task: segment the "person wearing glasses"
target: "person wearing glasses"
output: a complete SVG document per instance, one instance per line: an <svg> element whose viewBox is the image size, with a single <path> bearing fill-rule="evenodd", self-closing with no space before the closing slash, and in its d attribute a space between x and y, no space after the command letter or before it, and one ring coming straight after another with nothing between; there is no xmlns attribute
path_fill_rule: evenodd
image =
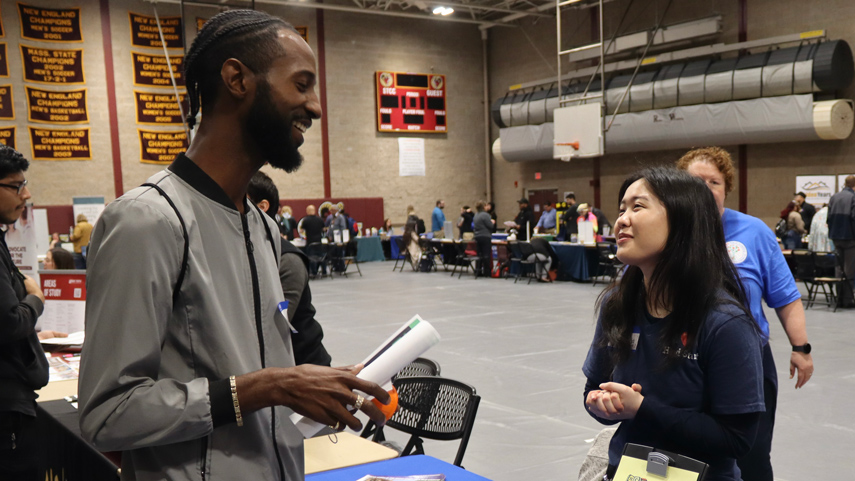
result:
<svg viewBox="0 0 855 481"><path fill-rule="evenodd" d="M0 271L0 480L36 479L41 442L37 437L35 401L36 397L35 391L46 385L49 379L48 364L41 346L35 325L44 308L44 296L36 281L20 272L12 260L3 229L0 233L0 261L4 267ZM27 200L31 197L24 174L30 164L19 152L5 145L0 146L0 224L8 225L16 222L26 207Z"/></svg>

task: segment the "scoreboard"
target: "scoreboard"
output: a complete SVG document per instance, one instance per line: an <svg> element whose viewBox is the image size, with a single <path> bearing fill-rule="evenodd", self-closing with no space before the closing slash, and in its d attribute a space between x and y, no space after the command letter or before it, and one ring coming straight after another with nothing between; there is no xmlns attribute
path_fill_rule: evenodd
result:
<svg viewBox="0 0 855 481"><path fill-rule="evenodd" d="M446 80L444 75L377 71L376 76L377 122L379 132L410 132L443 133L447 132L446 102Z"/></svg>

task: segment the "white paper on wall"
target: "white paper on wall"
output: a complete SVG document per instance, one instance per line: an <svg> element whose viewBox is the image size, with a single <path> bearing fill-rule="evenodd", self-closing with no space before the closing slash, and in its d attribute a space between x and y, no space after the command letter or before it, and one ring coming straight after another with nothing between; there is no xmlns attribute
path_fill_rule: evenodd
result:
<svg viewBox="0 0 855 481"><path fill-rule="evenodd" d="M424 139L420 138L398 138L399 148L399 176L425 176L425 150Z"/></svg>

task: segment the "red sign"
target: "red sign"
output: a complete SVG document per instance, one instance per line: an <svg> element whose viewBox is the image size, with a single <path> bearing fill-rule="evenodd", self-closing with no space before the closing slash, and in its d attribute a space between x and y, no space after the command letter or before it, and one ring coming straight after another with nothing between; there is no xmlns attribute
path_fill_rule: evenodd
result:
<svg viewBox="0 0 855 481"><path fill-rule="evenodd" d="M53 273L42 271L38 274L41 281L41 287L46 300L55 300L84 301L86 298L86 273L77 274L65 273Z"/></svg>
<svg viewBox="0 0 855 481"><path fill-rule="evenodd" d="M376 76L377 120L378 130L382 132L410 132L447 133L446 98L446 84L445 75L404 73L383 71L377 71Z"/></svg>

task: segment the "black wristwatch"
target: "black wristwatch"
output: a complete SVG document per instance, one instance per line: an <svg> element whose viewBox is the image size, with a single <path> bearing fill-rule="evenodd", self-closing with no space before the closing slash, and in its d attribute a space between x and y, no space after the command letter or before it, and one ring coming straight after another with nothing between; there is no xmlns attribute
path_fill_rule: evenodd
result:
<svg viewBox="0 0 855 481"><path fill-rule="evenodd" d="M804 345L800 346L792 346L792 351L795 352L801 352L806 354L810 354L812 349L811 344L809 343L805 343Z"/></svg>

